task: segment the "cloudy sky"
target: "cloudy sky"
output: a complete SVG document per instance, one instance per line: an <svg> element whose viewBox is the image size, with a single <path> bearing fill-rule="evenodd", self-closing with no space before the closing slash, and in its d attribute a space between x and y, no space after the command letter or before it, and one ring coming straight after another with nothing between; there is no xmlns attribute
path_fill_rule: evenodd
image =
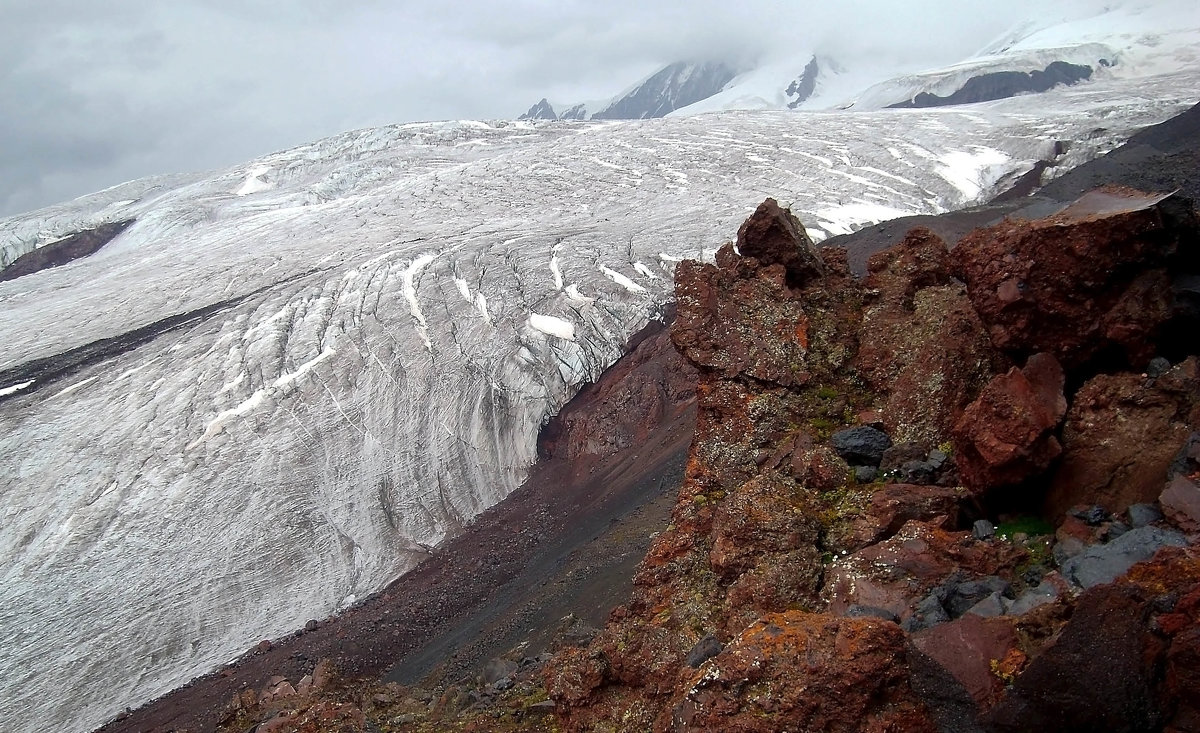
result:
<svg viewBox="0 0 1200 733"><path fill-rule="evenodd" d="M670 62L687 58L739 58L812 49L843 57L864 54L937 64L967 55L1044 3L1019 0L982 4L958 0L829 2L729 0L508 0L504 2L391 0L0 0L0 216L27 210L146 175L216 168L352 128L415 120L515 117L543 96L562 101L606 98Z"/></svg>

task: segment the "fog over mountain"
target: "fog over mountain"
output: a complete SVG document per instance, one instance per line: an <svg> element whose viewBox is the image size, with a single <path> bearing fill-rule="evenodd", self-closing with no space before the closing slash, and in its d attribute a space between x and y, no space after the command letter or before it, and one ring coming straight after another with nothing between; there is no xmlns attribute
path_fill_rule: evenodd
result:
<svg viewBox="0 0 1200 733"><path fill-rule="evenodd" d="M23 211L146 175L210 169L349 129L414 120L513 118L543 96L555 100L607 99L668 64L703 57L754 63L802 45L842 60L865 56L911 70L948 63L974 52L1016 23L1084 14L1104 5L1094 0L1047 5L1029 0L970 6L942 0L914 3L779 3L754 0L734 6L712 1L677 4L545 2L386 3L377 0L346 6L324 0L237 2L226 0L188 0L167 4L139 0L22 2L6 0L0 5L0 95L6 111L0 118L0 215ZM1180 14L1196 13L1186 1L1153 4L1177 6Z"/></svg>

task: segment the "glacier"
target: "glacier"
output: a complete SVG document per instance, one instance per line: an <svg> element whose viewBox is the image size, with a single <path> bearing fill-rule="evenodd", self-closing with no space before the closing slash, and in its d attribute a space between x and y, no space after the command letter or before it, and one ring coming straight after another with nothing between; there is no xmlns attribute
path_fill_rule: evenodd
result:
<svg viewBox="0 0 1200 733"><path fill-rule="evenodd" d="M435 546L518 486L536 455L536 432L571 396L621 355L627 340L670 302L673 264L683 258L708 258L765 196L790 206L817 239L903 214L935 213L977 202L1072 141L1048 172L1066 170L1194 103L1200 74L1190 70L1138 79L1120 78L962 108L829 112L727 112L630 122L419 122L350 132L220 171L144 179L0 222L2 261L77 231L132 217L137 221L97 254L0 285L0 512L0 700L0 730L89 731L126 707L140 704L236 657L261 639L278 637L366 597L416 565ZM93 357L29 376L28 364L54 364L93 344Z"/></svg>

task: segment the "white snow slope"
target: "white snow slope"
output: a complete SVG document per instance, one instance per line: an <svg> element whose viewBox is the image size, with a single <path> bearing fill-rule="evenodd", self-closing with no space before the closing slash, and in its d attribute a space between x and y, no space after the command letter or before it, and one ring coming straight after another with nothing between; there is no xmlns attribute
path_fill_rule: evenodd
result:
<svg viewBox="0 0 1200 733"><path fill-rule="evenodd" d="M670 113L677 116L732 109L786 109L789 100L784 91L815 53L820 67L814 93L798 107L809 110L836 108L877 109L908 100L923 92L946 96L958 90L973 76L992 72L1041 70L1054 60L1091 66L1094 75L1085 84L1116 78L1130 79L1200 64L1200 5L1193 0L1066 0L1044 6L1039 18L1025 21L1011 28L972 57L952 65L930 69L884 54L862 54L846 57L822 46L806 47L803 33L798 34L798 44L766 58L730 82L720 93Z"/></svg>
<svg viewBox="0 0 1200 733"><path fill-rule="evenodd" d="M534 458L536 431L570 396L620 355L623 343L670 299L672 262L710 254L767 195L789 205L818 236L902 214L939 212L986 197L1000 178L1025 171L1061 138L1074 141L1063 168L1110 149L1136 128L1166 119L1195 101L1200 76L1190 71L1130 81L1115 80L971 107L847 113L741 112L619 123L422 123L351 132L215 173L136 182L0 222L0 244L11 254L106 221L138 220L93 257L0 284L0 371L218 302L223 309L52 384L0 383L0 731L85 731L236 656L261 639L279 636L381 588L421 559L420 544L435 544L516 487Z"/></svg>

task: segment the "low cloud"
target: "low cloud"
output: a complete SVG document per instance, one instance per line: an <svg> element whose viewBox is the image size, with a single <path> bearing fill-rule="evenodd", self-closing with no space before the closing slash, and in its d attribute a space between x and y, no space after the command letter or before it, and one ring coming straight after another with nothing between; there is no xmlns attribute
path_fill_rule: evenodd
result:
<svg viewBox="0 0 1200 733"><path fill-rule="evenodd" d="M977 8L958 2L836 4L776 1L659 3L514 0L510 2L361 2L350 5L330 0L183 0L165 4L146 0L44 0L8 9L0 34L0 92L6 111L0 119L0 216L27 210L142 176L221 167L348 129L410 120L514 117L543 96L562 102L609 97L665 64L682 59L722 59L748 62L761 55L818 51L838 58L864 55L941 64L969 54L1020 19L1045 7L1023 0Z"/></svg>

